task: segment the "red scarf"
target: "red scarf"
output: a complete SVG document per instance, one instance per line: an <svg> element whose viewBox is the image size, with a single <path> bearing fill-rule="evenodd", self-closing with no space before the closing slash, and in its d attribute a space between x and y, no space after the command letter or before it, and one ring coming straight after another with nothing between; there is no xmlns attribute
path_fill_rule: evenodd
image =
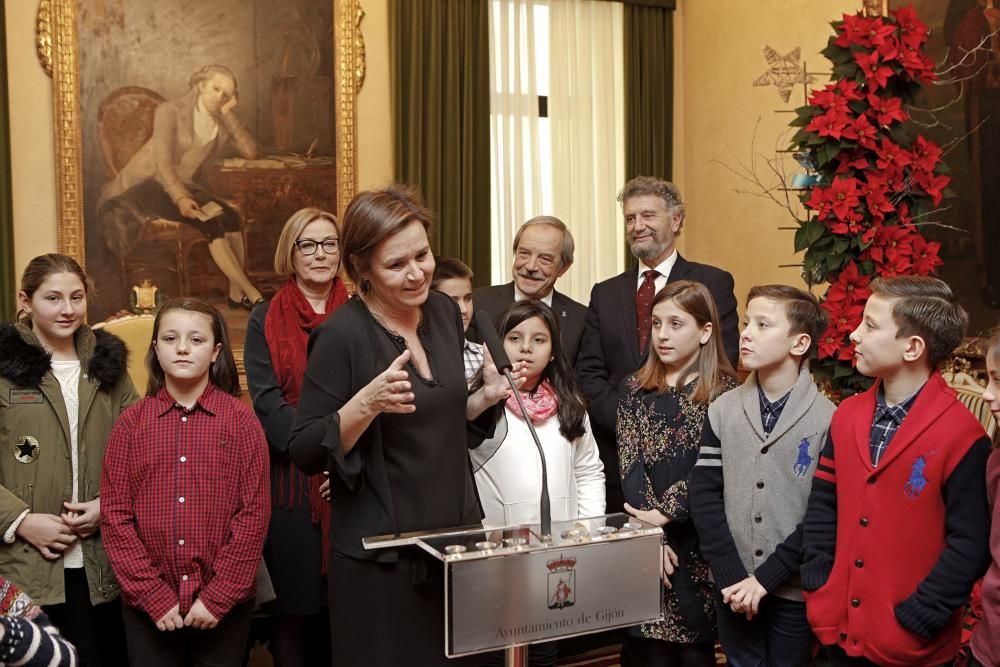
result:
<svg viewBox="0 0 1000 667"><path fill-rule="evenodd" d="M533 393L520 393L527 413L533 424L537 424L556 414L559 406L558 399L552 386L548 380L543 380ZM524 419L516 397L512 394L506 401L506 407L517 416Z"/></svg>
<svg viewBox="0 0 1000 667"><path fill-rule="evenodd" d="M307 363L307 344L310 333L328 318L330 314L347 301L348 296L342 281L336 277L327 300L324 313L316 313L292 277L272 298L264 323L264 334L270 352L273 371L284 398L294 409L298 404ZM323 552L323 574L327 571L328 547L331 511L330 504L321 497L320 488L326 477L322 474L310 476L306 483L306 476L289 463L289 475L278 475L275 503L280 507L297 508L300 484L307 483L312 522L321 526Z"/></svg>

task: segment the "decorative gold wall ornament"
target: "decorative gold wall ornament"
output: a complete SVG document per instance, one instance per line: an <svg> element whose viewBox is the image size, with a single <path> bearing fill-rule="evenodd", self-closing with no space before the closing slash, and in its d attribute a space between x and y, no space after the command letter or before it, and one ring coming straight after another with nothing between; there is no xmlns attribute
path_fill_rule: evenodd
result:
<svg viewBox="0 0 1000 667"><path fill-rule="evenodd" d="M83 207L82 142L80 99L79 44L77 34L78 4L88 0L41 0L38 24L42 25L43 8L47 11L51 33L51 56L52 64L58 222L58 251L71 256L86 266ZM330 0L333 7L334 25L335 117L338 215L342 215L357 188L356 152L356 99L365 75L364 46L360 26L364 13L359 0ZM44 66L41 28L39 34L39 57Z"/></svg>

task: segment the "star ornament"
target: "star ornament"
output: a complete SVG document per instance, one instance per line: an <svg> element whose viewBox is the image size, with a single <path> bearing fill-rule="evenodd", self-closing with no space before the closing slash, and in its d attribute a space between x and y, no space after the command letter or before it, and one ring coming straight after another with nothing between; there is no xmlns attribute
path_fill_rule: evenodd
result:
<svg viewBox="0 0 1000 667"><path fill-rule="evenodd" d="M797 47L786 54L782 55L770 46L765 46L763 51L770 68L753 82L754 87L769 86L775 86L786 104L789 100L792 89L798 84L810 83L814 80L811 75L806 74L800 62L801 48Z"/></svg>

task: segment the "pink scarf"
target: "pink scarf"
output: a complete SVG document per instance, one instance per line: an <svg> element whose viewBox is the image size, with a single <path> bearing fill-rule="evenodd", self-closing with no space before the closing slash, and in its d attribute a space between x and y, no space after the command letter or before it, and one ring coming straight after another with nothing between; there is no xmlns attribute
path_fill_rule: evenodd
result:
<svg viewBox="0 0 1000 667"><path fill-rule="evenodd" d="M537 424L556 414L559 406L558 399L552 386L548 380L543 380L533 393L520 393L526 411L533 424ZM506 401L506 407L514 414L523 419L523 414L515 396L511 395Z"/></svg>

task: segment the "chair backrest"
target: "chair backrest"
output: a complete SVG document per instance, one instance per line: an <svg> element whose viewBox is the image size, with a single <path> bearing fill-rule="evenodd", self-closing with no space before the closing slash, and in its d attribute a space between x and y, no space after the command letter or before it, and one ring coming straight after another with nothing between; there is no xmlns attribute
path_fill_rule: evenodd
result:
<svg viewBox="0 0 1000 667"><path fill-rule="evenodd" d="M993 417L988 403L983 399L981 390L977 391L964 388L956 388L956 393L959 401L967 407L980 422L992 441L998 427L996 421Z"/></svg>
<svg viewBox="0 0 1000 667"><path fill-rule="evenodd" d="M145 364L145 357L151 341L155 316L150 314L133 314L115 317L93 325L94 330L102 328L123 340L129 352L128 361L128 372L136 389L140 396L145 394L149 376Z"/></svg>
<svg viewBox="0 0 1000 667"><path fill-rule="evenodd" d="M136 152L152 135L155 109L166 100L154 91L143 87L128 86L117 89L107 96L99 106L97 119L102 161L107 178L113 178Z"/></svg>

